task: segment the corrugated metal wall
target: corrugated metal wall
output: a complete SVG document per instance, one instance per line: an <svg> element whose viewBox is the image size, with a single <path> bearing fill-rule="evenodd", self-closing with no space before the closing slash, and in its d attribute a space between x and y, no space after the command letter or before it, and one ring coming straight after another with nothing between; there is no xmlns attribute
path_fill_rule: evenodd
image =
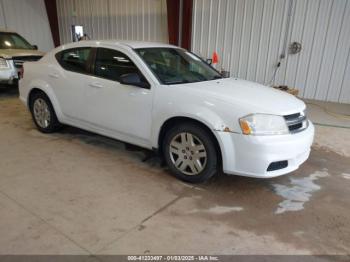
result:
<svg viewBox="0 0 350 262"><path fill-rule="evenodd" d="M84 26L84 31L93 39L110 39L133 40L138 40L164 42L168 42L166 4L166 0L57 0L57 5L61 43L71 42L71 25L80 25Z"/></svg>
<svg viewBox="0 0 350 262"><path fill-rule="evenodd" d="M222 57L218 69L224 68L230 71L231 75L267 84L284 84L299 88L302 97L313 99L338 102L350 103L350 63L349 59L350 41L350 1L344 0L194 0L192 40L192 50L204 57L210 57L215 49ZM273 82L273 77L280 55L283 51L285 36L288 44L295 41L302 43L302 51L298 54L289 54L282 62ZM288 17L289 4L292 8L289 30L286 32Z"/></svg>
<svg viewBox="0 0 350 262"><path fill-rule="evenodd" d="M25 38L32 44L38 45L39 49L43 51L48 51L54 47L53 42L46 11L45 5L43 0L0 0L0 28L18 32L21 35Z"/></svg>

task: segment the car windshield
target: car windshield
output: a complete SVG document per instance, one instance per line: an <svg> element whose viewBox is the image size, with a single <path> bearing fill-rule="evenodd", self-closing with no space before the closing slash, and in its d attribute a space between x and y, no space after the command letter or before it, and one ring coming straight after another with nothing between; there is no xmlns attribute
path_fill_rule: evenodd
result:
<svg viewBox="0 0 350 262"><path fill-rule="evenodd" d="M29 44L24 38L17 34L16 33L0 32L0 49L36 49L31 45Z"/></svg>
<svg viewBox="0 0 350 262"><path fill-rule="evenodd" d="M176 48L142 48L135 50L157 77L162 84L170 85L175 84L199 82L222 78L219 72L210 66L197 56L192 53L182 49Z"/></svg>

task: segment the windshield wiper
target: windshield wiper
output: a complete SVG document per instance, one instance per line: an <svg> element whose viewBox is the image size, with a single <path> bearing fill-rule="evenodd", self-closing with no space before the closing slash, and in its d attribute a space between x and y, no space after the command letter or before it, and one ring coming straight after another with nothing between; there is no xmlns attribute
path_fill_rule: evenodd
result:
<svg viewBox="0 0 350 262"><path fill-rule="evenodd" d="M218 75L216 76L215 76L211 79L213 80L217 79L221 79L224 78L220 75L221 76Z"/></svg>
<svg viewBox="0 0 350 262"><path fill-rule="evenodd" d="M165 83L168 85L177 84L190 83L188 80L181 80L181 81L167 82Z"/></svg>

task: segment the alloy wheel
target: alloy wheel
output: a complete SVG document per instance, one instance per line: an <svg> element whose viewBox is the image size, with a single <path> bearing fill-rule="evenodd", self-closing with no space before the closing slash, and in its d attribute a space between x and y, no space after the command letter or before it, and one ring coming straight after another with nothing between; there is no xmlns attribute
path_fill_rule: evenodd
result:
<svg viewBox="0 0 350 262"><path fill-rule="evenodd" d="M33 111L35 120L38 125L42 128L47 128L50 124L51 119L51 115L49 107L44 99L40 98L36 99L33 105Z"/></svg>
<svg viewBox="0 0 350 262"><path fill-rule="evenodd" d="M201 173L205 167L207 162L207 154L206 149L203 143L199 138L192 134L187 132L183 132L178 134L172 139L170 143L169 150L170 158L172 162L177 169L184 174L193 176Z"/></svg>

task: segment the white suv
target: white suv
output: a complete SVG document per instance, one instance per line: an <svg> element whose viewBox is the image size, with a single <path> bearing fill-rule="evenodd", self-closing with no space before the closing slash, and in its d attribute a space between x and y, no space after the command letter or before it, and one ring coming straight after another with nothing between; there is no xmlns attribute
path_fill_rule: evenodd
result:
<svg viewBox="0 0 350 262"><path fill-rule="evenodd" d="M146 148L156 150L163 156L173 174L180 179L190 182L201 182L211 177L221 169L226 173L263 178L274 177L288 173L296 169L308 158L314 134L314 127L305 115L305 103L289 94L255 83L234 78L224 78L214 69L194 54L178 47L164 44L141 42L94 41L83 41L78 43L64 45L48 53L39 61L24 63L24 78L20 80L20 98L28 107L39 130L47 133L55 131L63 124L71 125Z"/></svg>

